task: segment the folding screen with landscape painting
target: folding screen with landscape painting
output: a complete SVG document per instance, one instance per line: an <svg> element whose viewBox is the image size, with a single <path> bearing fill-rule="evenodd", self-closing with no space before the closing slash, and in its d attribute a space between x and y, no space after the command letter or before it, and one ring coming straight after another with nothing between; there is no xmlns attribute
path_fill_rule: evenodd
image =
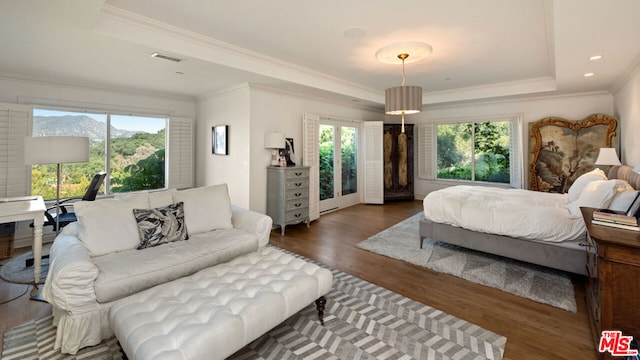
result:
<svg viewBox="0 0 640 360"><path fill-rule="evenodd" d="M571 121L556 117L545 118L530 124L529 131L530 156L529 179L529 186L531 190L563 193L567 192L572 183L581 175L594 169L594 164L600 148L607 147L619 147L613 140L616 135L617 120L610 116L602 114L595 114L579 121Z"/></svg>

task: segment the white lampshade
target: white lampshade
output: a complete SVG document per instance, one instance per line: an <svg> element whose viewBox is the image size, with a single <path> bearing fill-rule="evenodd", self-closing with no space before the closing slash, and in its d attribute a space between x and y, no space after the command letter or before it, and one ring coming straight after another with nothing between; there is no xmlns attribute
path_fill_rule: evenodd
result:
<svg viewBox="0 0 640 360"><path fill-rule="evenodd" d="M615 148L600 148L598 156L595 162L595 165L622 165L617 155Z"/></svg>
<svg viewBox="0 0 640 360"><path fill-rule="evenodd" d="M270 132L265 134L264 139L264 147L268 149L280 149L285 148L285 136L283 133L275 132Z"/></svg>
<svg viewBox="0 0 640 360"><path fill-rule="evenodd" d="M60 136L43 136L41 137L26 137L24 140L24 159L25 165L42 164L58 164L65 163L88 162L89 158L89 139L86 137Z"/></svg>

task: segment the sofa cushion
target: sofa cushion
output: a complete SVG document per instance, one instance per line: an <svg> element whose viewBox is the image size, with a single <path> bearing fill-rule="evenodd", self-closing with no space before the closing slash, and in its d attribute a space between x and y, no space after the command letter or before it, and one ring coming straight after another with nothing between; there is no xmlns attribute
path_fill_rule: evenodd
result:
<svg viewBox="0 0 640 360"><path fill-rule="evenodd" d="M196 234L218 229L227 229L232 228L232 219L231 205L226 183L218 185L207 186L178 191L174 193L174 202L184 202L185 220L190 234Z"/></svg>
<svg viewBox="0 0 640 360"><path fill-rule="evenodd" d="M166 206L174 203L173 196L177 189L164 189L162 190L153 190L148 192L149 202L149 208L157 208Z"/></svg>
<svg viewBox="0 0 640 360"><path fill-rule="evenodd" d="M104 303L119 299L140 291L196 272L210 266L229 261L238 256L257 250L258 242L257 235L233 228L224 230L219 230L198 234L190 234L189 241L179 241L145 249L144 251L133 250L109 254L93 258L94 262L100 271L100 275L96 280L94 287L98 303Z"/></svg>
<svg viewBox="0 0 640 360"><path fill-rule="evenodd" d="M136 219L140 240L137 249L139 250L171 242L187 240L188 235L184 217L184 202L179 203L153 209L134 209L133 212Z"/></svg>
<svg viewBox="0 0 640 360"><path fill-rule="evenodd" d="M134 249L139 241L139 237L136 222L133 213L133 208L148 208L148 200L146 196L131 196L124 200L114 198L91 201L81 201L74 203L74 210L78 219L78 237L86 246L91 256L97 256L119 251Z"/></svg>

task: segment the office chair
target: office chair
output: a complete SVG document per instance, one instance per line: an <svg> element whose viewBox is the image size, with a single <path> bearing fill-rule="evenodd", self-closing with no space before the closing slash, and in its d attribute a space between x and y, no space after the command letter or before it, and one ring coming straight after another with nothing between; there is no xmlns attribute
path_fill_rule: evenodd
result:
<svg viewBox="0 0 640 360"><path fill-rule="evenodd" d="M56 211L52 211L57 208L54 206L46 209L45 216L46 218L43 226L52 226L54 231L58 231L57 224L59 224L60 229L73 222L77 221L77 218L74 212L69 212L66 207L72 204L62 205L65 203L78 200L87 201L94 201L101 186L106 176L106 172L100 172L95 174L90 184L85 193L82 197L73 197L62 200L59 203L60 207L60 211L58 222L56 222Z"/></svg>
<svg viewBox="0 0 640 360"><path fill-rule="evenodd" d="M101 186L106 176L106 172L100 172L95 174L90 184L85 193L82 197L72 197L60 201L59 204L61 212L59 216L58 222L56 222L56 206L53 206L46 209L45 214L46 219L45 220L43 226L52 226L54 231L57 233L58 227L62 228L71 223L77 221L77 218L74 212L69 212L66 207L73 204L62 205L65 203L75 200L90 201L94 201ZM26 267L33 266L34 258L29 258L25 262ZM48 258L48 254L41 257L44 258ZM29 226L33 227L33 223Z"/></svg>

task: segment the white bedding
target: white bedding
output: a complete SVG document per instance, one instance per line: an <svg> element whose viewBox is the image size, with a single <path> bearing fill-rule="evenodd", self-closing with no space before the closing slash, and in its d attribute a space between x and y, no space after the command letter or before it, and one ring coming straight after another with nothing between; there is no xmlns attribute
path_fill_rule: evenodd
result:
<svg viewBox="0 0 640 360"><path fill-rule="evenodd" d="M547 193L516 189L506 189L461 185L447 188L429 193L423 200L425 217L433 222L442 223L464 228L469 230L508 236L517 238L532 239L553 242L560 242L566 240L572 240L583 236L586 231L585 225L581 216L572 215L568 209L568 194Z"/></svg>

